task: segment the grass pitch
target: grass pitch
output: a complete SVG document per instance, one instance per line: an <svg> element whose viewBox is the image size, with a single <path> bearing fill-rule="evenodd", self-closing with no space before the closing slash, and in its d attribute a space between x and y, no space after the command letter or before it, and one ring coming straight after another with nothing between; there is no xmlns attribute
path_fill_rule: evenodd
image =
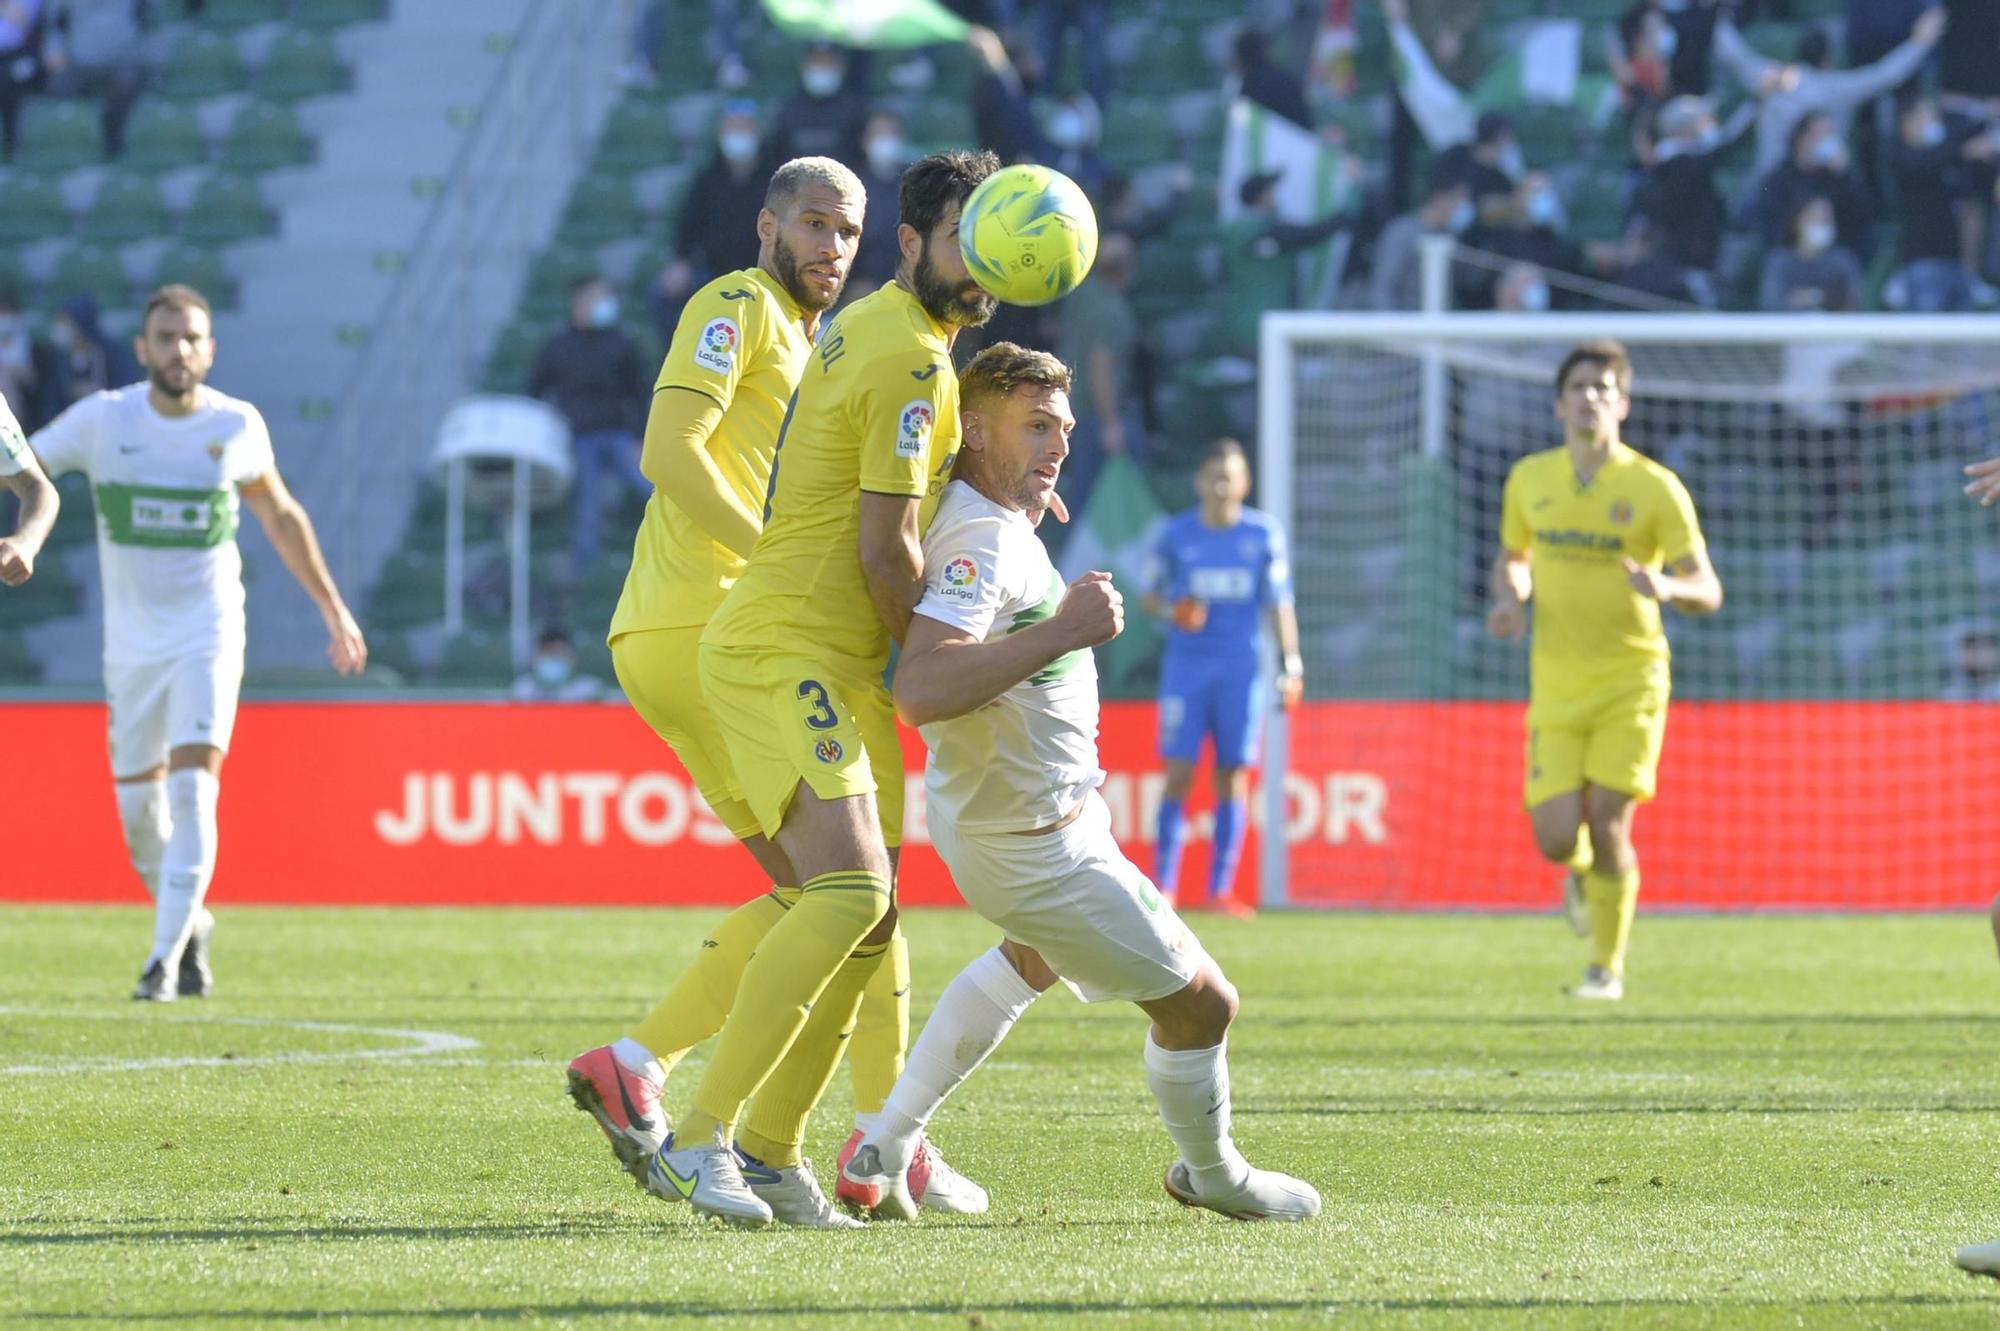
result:
<svg viewBox="0 0 2000 1331"><path fill-rule="evenodd" d="M622 1031L652 1003L712 916L695 912L380 912L233 910L224 905L217 941L218 997L156 1009L125 1000L150 929L139 909L0 909L0 1327L459 1326L807 1328L1346 1327L1994 1327L2000 1291L1955 1273L1951 1248L2000 1236L2000 975L1984 920L1968 917L1641 918L1626 1002L1586 1008L1558 992L1582 967L1578 946L1552 918L1287 915L1198 926L1245 996L1232 1047L1238 1139L1252 1159L1315 1181L1327 1210L1308 1226L1239 1225L1171 1205L1158 1183L1171 1152L1144 1087L1137 1013L1047 996L933 1125L951 1160L992 1190L992 1214L833 1234L723 1231L640 1194L562 1091L567 1058ZM967 911L912 914L919 1013L993 933ZM844 1073L814 1126L814 1156L827 1174L852 1106ZM699 1054L668 1088L669 1107L683 1109Z"/></svg>

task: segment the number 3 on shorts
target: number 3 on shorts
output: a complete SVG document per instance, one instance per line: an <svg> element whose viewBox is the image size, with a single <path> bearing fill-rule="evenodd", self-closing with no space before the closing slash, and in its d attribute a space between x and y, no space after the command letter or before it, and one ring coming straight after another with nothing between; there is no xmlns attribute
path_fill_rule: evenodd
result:
<svg viewBox="0 0 2000 1331"><path fill-rule="evenodd" d="M812 704L812 711L805 717L805 723L808 728L818 731L833 729L838 723L838 719L831 705L828 693L822 684L815 680L804 680L797 686L796 697Z"/></svg>

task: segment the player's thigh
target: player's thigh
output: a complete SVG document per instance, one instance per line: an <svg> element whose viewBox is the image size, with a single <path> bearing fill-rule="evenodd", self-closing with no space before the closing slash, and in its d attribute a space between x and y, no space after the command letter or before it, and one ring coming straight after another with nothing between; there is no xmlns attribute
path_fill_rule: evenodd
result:
<svg viewBox="0 0 2000 1331"><path fill-rule="evenodd" d="M933 838L966 902L1015 941L1034 950L1083 1000L1148 1002L1181 991L1209 961L1200 944L1141 871L1122 854L1112 836L1108 807L1094 794L1078 818L1063 828L1039 836L987 835L959 837L949 826L932 826Z"/></svg>
<svg viewBox="0 0 2000 1331"><path fill-rule="evenodd" d="M1215 765L1219 768L1255 768L1260 758L1266 685L1261 673L1251 662L1238 670L1219 672L1212 682L1209 717L1213 737Z"/></svg>
<svg viewBox="0 0 2000 1331"><path fill-rule="evenodd" d="M888 705L880 681L852 677L802 657L704 646L699 653L699 678L742 794L763 833L778 843L802 878L822 871L811 866L834 860L833 868L888 868L877 810L877 778L855 698L864 709ZM815 796L793 837L782 835L801 789ZM901 785L899 751L890 778ZM856 830L864 823L855 808L866 808L865 835Z"/></svg>
<svg viewBox="0 0 2000 1331"><path fill-rule="evenodd" d="M205 746L227 753L233 736L245 662L240 652L226 650L178 658L169 670L167 713L167 738L170 749L182 750Z"/></svg>
<svg viewBox="0 0 2000 1331"><path fill-rule="evenodd" d="M1658 764L1664 745L1669 700L1664 691L1650 689L1606 705L1589 734L1582 774L1590 787L1616 792L1640 801L1652 799L1656 789Z"/></svg>
<svg viewBox="0 0 2000 1331"><path fill-rule="evenodd" d="M1198 761L1204 736L1208 730L1207 682L1200 673L1170 659L1162 667L1158 703L1159 751L1164 758L1183 761L1192 764Z"/></svg>
<svg viewBox="0 0 2000 1331"><path fill-rule="evenodd" d="M114 779L132 779L166 765L169 748L169 708L175 661L150 660L132 663L106 664L104 677L107 706L107 748Z"/></svg>
<svg viewBox="0 0 2000 1331"><path fill-rule="evenodd" d="M1532 810L1544 805L1557 796L1581 790L1585 783L1584 766L1591 731L1567 707L1538 701L1531 704L1526 717L1523 796L1524 806Z"/></svg>
<svg viewBox="0 0 2000 1331"><path fill-rule="evenodd" d="M610 643L613 664L620 686L640 716L671 748L718 819L739 841L762 834L758 823L744 799L719 730L697 675L700 626L644 630L620 635Z"/></svg>

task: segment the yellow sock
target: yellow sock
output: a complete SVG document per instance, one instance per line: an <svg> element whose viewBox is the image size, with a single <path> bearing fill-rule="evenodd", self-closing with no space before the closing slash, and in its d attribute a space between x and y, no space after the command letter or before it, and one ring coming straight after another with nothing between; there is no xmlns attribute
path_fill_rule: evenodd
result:
<svg viewBox="0 0 2000 1331"><path fill-rule="evenodd" d="M1585 880L1585 889L1592 922L1592 963L1622 977L1629 937L1634 917L1640 881L1639 871L1636 866L1620 874L1590 873Z"/></svg>
<svg viewBox="0 0 2000 1331"><path fill-rule="evenodd" d="M756 1094L737 1142L744 1151L776 1169L800 1163L807 1120L821 1099L856 1028L857 1015L872 977L887 969L883 963L890 943L858 949L844 962L813 1005L813 1010L787 1054Z"/></svg>
<svg viewBox="0 0 2000 1331"><path fill-rule="evenodd" d="M1580 823L1574 850L1566 863L1571 870L1580 875L1587 875L1591 872L1594 861L1594 854L1589 823Z"/></svg>
<svg viewBox="0 0 2000 1331"><path fill-rule="evenodd" d="M861 871L843 871L816 876L802 885L799 903L771 928L744 969L735 1000L678 1136L684 1143L730 1142L743 1105L755 1094L794 1043L820 993L889 907L891 887L887 876Z"/></svg>
<svg viewBox="0 0 2000 1331"><path fill-rule="evenodd" d="M848 1053L857 1114L878 1114L903 1068L909 1033L910 966L907 942L898 925L888 944L886 954L864 990Z"/></svg>
<svg viewBox="0 0 2000 1331"><path fill-rule="evenodd" d="M783 915L799 893L794 889L781 889L748 902L723 919L703 940L694 962L684 970L669 992L630 1036L652 1053L668 1073L695 1046L721 1029L734 1000L743 970L758 944Z"/></svg>

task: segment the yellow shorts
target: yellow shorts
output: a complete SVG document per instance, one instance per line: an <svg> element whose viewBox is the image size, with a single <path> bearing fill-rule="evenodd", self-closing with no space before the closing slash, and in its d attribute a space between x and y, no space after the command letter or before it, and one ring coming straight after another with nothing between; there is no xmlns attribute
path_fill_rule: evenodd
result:
<svg viewBox="0 0 2000 1331"><path fill-rule="evenodd" d="M669 744L720 822L739 840L762 832L737 782L726 748L701 688L697 671L697 650L703 627L698 626L641 630L619 634L610 644L613 665L621 687L642 718Z"/></svg>
<svg viewBox="0 0 2000 1331"><path fill-rule="evenodd" d="M1589 786L1620 792L1643 801L1655 793L1657 768L1663 746L1670 689L1664 677L1653 677L1637 683L1625 682L1564 698L1532 701L1527 712L1525 805L1533 809L1551 798Z"/></svg>
<svg viewBox="0 0 2000 1331"><path fill-rule="evenodd" d="M873 793L886 847L899 846L904 812L904 768L893 704L878 674L835 667L802 655L704 645L699 652L699 676L743 796L764 835L775 838L801 780L823 800Z"/></svg>

